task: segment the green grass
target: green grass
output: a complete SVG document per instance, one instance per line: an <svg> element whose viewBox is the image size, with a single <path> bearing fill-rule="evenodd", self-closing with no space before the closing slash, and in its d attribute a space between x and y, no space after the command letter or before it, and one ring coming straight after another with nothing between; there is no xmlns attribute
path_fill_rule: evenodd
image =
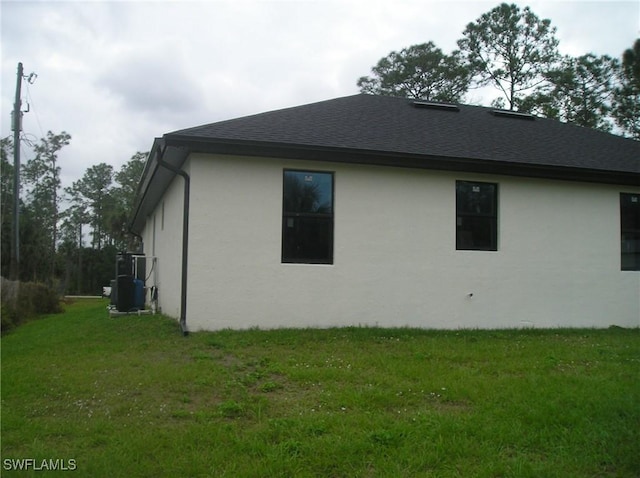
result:
<svg viewBox="0 0 640 478"><path fill-rule="evenodd" d="M25 324L2 338L2 476L56 476L56 472L8 470L6 459L75 459L76 472L57 472L60 476L122 477L566 477L640 477L640 330L593 330L428 331L408 329L353 328L321 330L227 331L181 336L176 322L160 316L108 318L104 301L84 301L68 306L65 313Z"/></svg>

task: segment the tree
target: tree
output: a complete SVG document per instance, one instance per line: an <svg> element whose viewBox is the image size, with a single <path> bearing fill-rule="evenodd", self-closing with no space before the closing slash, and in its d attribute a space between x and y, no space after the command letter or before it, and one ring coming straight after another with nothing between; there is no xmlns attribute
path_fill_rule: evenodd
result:
<svg viewBox="0 0 640 478"><path fill-rule="evenodd" d="M25 204L20 213L20 270L19 279L36 282L40 282L52 284L54 277L52 274L52 268L55 268L55 255L51 256L51 232L47 227L42 224L42 216L37 207L32 204Z"/></svg>
<svg viewBox="0 0 640 478"><path fill-rule="evenodd" d="M65 191L78 208L89 212L89 224L92 229L92 233L93 238L92 245L95 249L100 250L104 241L109 242L108 229L108 223L107 219L113 206L112 187L113 167L105 163L100 163L87 169L83 177L79 180L74 182L71 187L66 188Z"/></svg>
<svg viewBox="0 0 640 478"><path fill-rule="evenodd" d="M68 200L72 203L61 215L63 219L61 230L61 244L58 252L64 257L65 263L65 269L64 290L70 292L74 289L76 294L81 294L89 291L83 288L82 276L83 266L82 262L83 250L83 226L89 223L90 219L86 206L80 197L72 197ZM71 286L75 283L75 287Z"/></svg>
<svg viewBox="0 0 640 478"><path fill-rule="evenodd" d="M387 56L381 59L372 69L373 76L367 77L362 77L356 82L362 93L422 99L429 101L458 102L468 90L471 79L470 71L463 63L459 52L455 51L450 55L446 55L431 42L403 48L400 52L393 51Z"/></svg>
<svg viewBox="0 0 640 478"><path fill-rule="evenodd" d="M149 153L147 152L136 152L129 160L128 162L123 165L119 171L115 173L115 180L120 185L118 189L119 193L126 204L130 207L132 207L134 202L138 187L144 168L147 157Z"/></svg>
<svg viewBox="0 0 640 478"><path fill-rule="evenodd" d="M22 172L24 182L28 189L28 202L25 207L29 210L28 217L36 223L39 230L35 236L40 243L34 246L39 249L37 253L42 254L45 250L50 265L48 277L40 277L52 281L55 275L57 235L57 227L59 216L59 208L60 198L58 194L60 187L60 168L57 164L58 153L62 148L70 143L71 136L64 131L57 135L48 130L46 138L42 138L39 143L34 146L35 157L27 162L24 166Z"/></svg>
<svg viewBox="0 0 640 478"><path fill-rule="evenodd" d="M640 140L640 39L637 39L632 48L625 50L622 56L622 65L619 75L619 84L614 90L612 114L616 123L623 131L627 135L635 139Z"/></svg>
<svg viewBox="0 0 640 478"><path fill-rule="evenodd" d="M132 244L127 243L131 237L128 231L129 220L132 216L138 186L148 154L147 152L136 152L121 168L114 176L117 184L113 191L114 203L114 207L110 221L110 229L119 250L133 250Z"/></svg>
<svg viewBox="0 0 640 478"><path fill-rule="evenodd" d="M502 4L482 15L473 23L468 24L463 33L463 38L458 41L459 48L477 78L478 87L491 84L500 90L510 109L517 109L526 91L530 90L544 81L544 74L552 68L558 56L557 47L559 42L555 37L555 30L548 19L541 20L526 6L522 12L515 4Z"/></svg>
<svg viewBox="0 0 640 478"><path fill-rule="evenodd" d="M611 101L613 90L613 80L616 76L619 66L616 60L606 55L599 57L590 53L576 58L565 56L557 68L551 70L545 74L548 83L539 88L537 92L524 99L521 104L521 109L548 117L590 128L598 129L609 132L613 126L608 118L611 110Z"/></svg>
<svg viewBox="0 0 640 478"><path fill-rule="evenodd" d="M7 277L11 274L9 268L11 261L11 243L14 226L13 225L13 211L14 197L13 176L14 168L13 164L9 161L10 153L12 149L12 141L11 137L7 137L0 140L0 158L1 162L0 177L1 184L0 195L1 221L0 220L1 250L0 261L2 269L1 272L3 277Z"/></svg>
<svg viewBox="0 0 640 478"><path fill-rule="evenodd" d="M138 185L144 166L147 153L138 152L116 172L110 164L102 163L89 167L81 178L65 189L66 198L70 205L62 214L62 242L59 249L59 256L65 263L64 285L66 290L74 290L78 293L99 293L100 287L109 284L109 280L113 278L116 251L127 249L128 226ZM85 247L83 240L86 229L87 225L92 239L90 245Z"/></svg>

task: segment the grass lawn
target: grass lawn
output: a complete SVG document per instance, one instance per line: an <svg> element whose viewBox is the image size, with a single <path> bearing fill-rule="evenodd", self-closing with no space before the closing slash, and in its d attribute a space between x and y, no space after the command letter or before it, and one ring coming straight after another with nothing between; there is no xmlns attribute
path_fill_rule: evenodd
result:
<svg viewBox="0 0 640 478"><path fill-rule="evenodd" d="M352 328L319 330L227 331L181 336L176 322L161 316L108 318L105 301L92 300L68 305L66 313L27 323L2 338L2 405L1 428L2 476L183 477L640 477L640 329L566 330L432 331L405 329ZM33 458L36 467L72 466L76 471L13 470L20 459Z"/></svg>

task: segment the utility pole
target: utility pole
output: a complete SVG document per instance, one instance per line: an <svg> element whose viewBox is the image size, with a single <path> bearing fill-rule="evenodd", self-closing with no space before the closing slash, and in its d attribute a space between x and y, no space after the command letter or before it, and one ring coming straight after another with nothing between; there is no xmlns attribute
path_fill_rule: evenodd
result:
<svg viewBox="0 0 640 478"><path fill-rule="evenodd" d="M13 219L13 230L11 248L11 253L10 274L12 280L19 280L20 258L19 207L20 173L20 134L22 127L22 115L21 88L23 76L23 66L20 61L18 64L16 90L14 109L12 115L12 127L14 134L13 142L14 160L14 177L13 186L14 190Z"/></svg>

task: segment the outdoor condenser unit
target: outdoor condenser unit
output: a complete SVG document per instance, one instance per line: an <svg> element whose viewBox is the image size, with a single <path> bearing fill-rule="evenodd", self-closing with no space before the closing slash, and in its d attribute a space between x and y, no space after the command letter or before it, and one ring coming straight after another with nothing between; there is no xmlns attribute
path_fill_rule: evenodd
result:
<svg viewBox="0 0 640 478"><path fill-rule="evenodd" d="M116 255L116 280L112 282L112 295L111 302L119 312L128 312L144 309L144 288L146 265L144 256L137 254L123 252ZM115 284L115 291L113 287Z"/></svg>

